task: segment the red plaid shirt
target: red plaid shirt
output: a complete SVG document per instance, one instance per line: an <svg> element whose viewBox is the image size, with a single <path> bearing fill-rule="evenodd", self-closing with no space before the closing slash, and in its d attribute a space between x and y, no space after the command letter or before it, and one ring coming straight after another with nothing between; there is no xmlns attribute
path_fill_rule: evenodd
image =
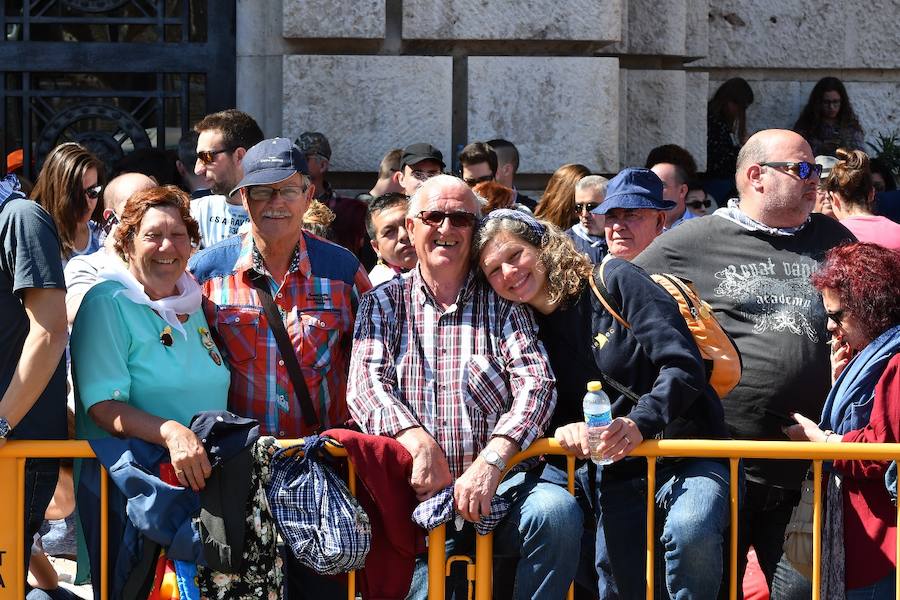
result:
<svg viewBox="0 0 900 600"><path fill-rule="evenodd" d="M266 270L250 233L230 238L197 254L191 259L190 267L209 302L205 303L206 317L223 344L231 371L229 409L239 415L259 420L262 434L293 438L312 433L301 421L301 411L285 364L278 352L276 342L251 279L251 271L266 275L289 336L294 345L309 393L320 422L325 428L345 422L349 417L346 405L347 364L355 314L360 295L371 287L366 274L356 258L343 248L304 232L296 249L284 282L279 286Z"/></svg>
<svg viewBox="0 0 900 600"><path fill-rule="evenodd" d="M470 274L455 304L444 311L436 302L417 269L376 288L362 299L356 326L347 402L355 420L367 433L393 436L405 429L421 426L431 434L444 450L453 476L462 475L493 435L507 437L524 449L543 433L556 404L555 382L543 347L536 335L536 325L528 308L501 299L481 280Z"/></svg>

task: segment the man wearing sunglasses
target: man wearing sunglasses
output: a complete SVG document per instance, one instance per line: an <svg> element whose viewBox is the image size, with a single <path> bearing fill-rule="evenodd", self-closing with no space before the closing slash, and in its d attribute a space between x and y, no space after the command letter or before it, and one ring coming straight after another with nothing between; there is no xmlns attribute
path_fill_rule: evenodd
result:
<svg viewBox="0 0 900 600"><path fill-rule="evenodd" d="M478 183L495 180L498 162L496 152L483 142L474 142L465 146L458 156L462 178L470 188L474 188Z"/></svg>
<svg viewBox="0 0 900 600"><path fill-rule="evenodd" d="M668 272L692 281L701 297L708 302L742 354L743 369L741 382L723 401L727 423L735 439L787 440L782 429L791 413L819 414L831 384L826 318L820 296L808 279L827 250L854 237L848 230L833 219L811 212L815 202L819 171L808 143L799 134L784 130L764 130L752 136L738 153L736 180L739 196L710 217L692 220L659 237L633 261L650 273ZM798 461L745 461L746 493L741 509L738 557L743 569L748 548L752 543L774 598L809 598L809 584L782 559L784 533L809 463Z"/></svg>
<svg viewBox="0 0 900 600"><path fill-rule="evenodd" d="M403 150L401 157L399 183L407 196L411 197L422 184L430 178L441 174L445 166L442 153L434 146L424 143L417 143L406 146Z"/></svg>
<svg viewBox="0 0 900 600"><path fill-rule="evenodd" d="M590 175L583 178L576 183L574 195L574 205L580 221L564 232L573 240L577 249L588 256L594 264L599 263L608 251L604 231L604 217L593 212L603 201L606 193L608 181L605 177L597 175Z"/></svg>
<svg viewBox="0 0 900 600"><path fill-rule="evenodd" d="M347 369L352 331L359 297L371 288L367 275L350 251L302 231L302 218L314 196L304 156L289 138L272 138L251 147L243 158L244 174L234 191L250 214L250 230L230 238L193 256L188 264L208 301L203 305L208 321L221 343L231 371L229 411L259 421L261 434L285 438L297 438L311 434L317 429L314 417L323 430L344 423L349 419L346 402ZM288 553L286 573L289 598L335 598L347 595L337 584L313 575ZM278 313L280 320L270 324L268 315ZM290 344L289 351L279 349Z"/></svg>
<svg viewBox="0 0 900 600"><path fill-rule="evenodd" d="M555 404L555 385L543 347L537 339L535 323L527 307L503 300L472 270L471 243L480 212L480 202L463 181L447 174L428 179L411 199L405 223L418 257L418 267L368 293L360 303L349 376L348 403L353 418L367 433L394 437L413 457L411 485L420 501L430 498L452 485L452 505L470 523L490 514L490 505L496 491L512 501L508 515L494 529L495 554L519 558L516 584L518 598L563 598L577 565L569 550L573 532L581 529L581 509L565 490L521 472L501 480L506 461L541 435ZM422 555L417 561L411 598L427 597L427 564ZM452 552L473 541L470 524L460 531L447 527L448 548Z"/></svg>
<svg viewBox="0 0 900 600"><path fill-rule="evenodd" d="M193 127L198 134L197 145L197 158L194 168L195 175L206 179L211 187L211 194L191 201L191 214L200 226L201 246L208 247L228 237L234 236L249 217L241 202L240 195L232 195L232 191L244 175L242 161L248 149L261 141L264 136L258 125L251 116L235 109L229 109L206 116Z"/></svg>

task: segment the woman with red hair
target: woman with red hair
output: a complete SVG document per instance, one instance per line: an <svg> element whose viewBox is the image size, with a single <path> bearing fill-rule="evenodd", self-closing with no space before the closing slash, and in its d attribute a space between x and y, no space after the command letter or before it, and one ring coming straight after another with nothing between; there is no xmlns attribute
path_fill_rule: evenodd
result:
<svg viewBox="0 0 900 600"><path fill-rule="evenodd" d="M900 264L900 253L874 244L854 243L829 250L823 265L812 277L812 284L821 291L832 339L832 373L834 384L825 404L819 425L798 413L793 416L798 423L785 431L791 439L824 442L900 443ZM827 484L827 509L822 548L822 598L843 597L846 589L846 598L893 599L896 567L896 511L884 479L890 463L870 460L834 460Z"/></svg>

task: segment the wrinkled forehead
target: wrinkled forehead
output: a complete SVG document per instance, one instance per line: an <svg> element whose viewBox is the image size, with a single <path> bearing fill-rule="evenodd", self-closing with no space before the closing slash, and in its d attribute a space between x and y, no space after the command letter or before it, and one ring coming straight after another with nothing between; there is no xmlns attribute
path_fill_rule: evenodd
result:
<svg viewBox="0 0 900 600"><path fill-rule="evenodd" d="M417 191L418 203L417 210L461 210L478 214L478 202L471 190L460 181L460 185L438 185L432 186L424 185Z"/></svg>

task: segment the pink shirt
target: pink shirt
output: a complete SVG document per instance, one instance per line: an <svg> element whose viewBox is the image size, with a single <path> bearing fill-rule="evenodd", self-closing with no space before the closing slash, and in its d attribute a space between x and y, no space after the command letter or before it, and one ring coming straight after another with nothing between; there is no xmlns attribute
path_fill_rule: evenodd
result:
<svg viewBox="0 0 900 600"><path fill-rule="evenodd" d="M871 215L873 216L854 216L843 219L839 222L852 232L860 242L874 243L890 249L900 251L900 224L896 223L885 217Z"/></svg>

